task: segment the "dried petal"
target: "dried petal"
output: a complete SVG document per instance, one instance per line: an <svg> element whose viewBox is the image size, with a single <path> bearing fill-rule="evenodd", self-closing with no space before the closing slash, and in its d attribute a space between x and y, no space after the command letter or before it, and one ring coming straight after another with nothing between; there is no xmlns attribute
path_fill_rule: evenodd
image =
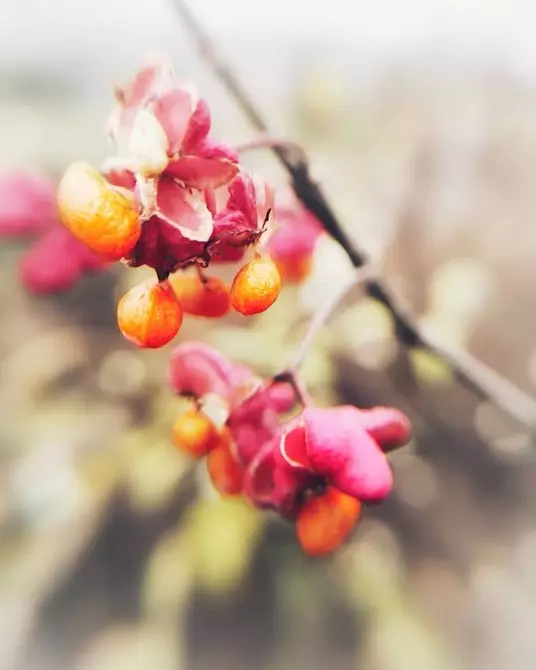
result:
<svg viewBox="0 0 536 670"><path fill-rule="evenodd" d="M156 118L165 132L167 138L169 155L171 156L180 151L186 135L191 125L191 119L196 103L190 91L184 88L174 88L156 99L152 105L152 110Z"/></svg>
<svg viewBox="0 0 536 670"><path fill-rule="evenodd" d="M205 246L203 242L193 241L185 237L177 227L157 217L153 216L143 224L140 238L130 257L130 264L135 267L146 265L155 269L164 275L172 272L179 268L184 267L192 263L194 259L202 257Z"/></svg>
<svg viewBox="0 0 536 670"><path fill-rule="evenodd" d="M176 181L168 178L159 179L156 199L157 213L159 217L177 228L183 236L190 240L204 242L210 238L213 230L213 221L212 216L206 205L202 194L189 191Z"/></svg>
<svg viewBox="0 0 536 670"><path fill-rule="evenodd" d="M194 111L189 120L189 123L184 136L181 149L183 154L191 154L195 153L197 148L207 136L210 130L211 124L210 111L207 104L204 100L199 100Z"/></svg>
<svg viewBox="0 0 536 670"><path fill-rule="evenodd" d="M238 171L238 167L225 158L218 159L214 158L206 158L199 156L188 156L188 155L170 162L168 167L166 173L184 184L201 190L209 188L216 188L224 185L231 181Z"/></svg>
<svg viewBox="0 0 536 670"><path fill-rule="evenodd" d="M144 177L149 178L158 175L163 172L168 163L168 138L164 128L154 114L148 110L141 108L136 115L128 142L126 155L124 161L126 167Z"/></svg>

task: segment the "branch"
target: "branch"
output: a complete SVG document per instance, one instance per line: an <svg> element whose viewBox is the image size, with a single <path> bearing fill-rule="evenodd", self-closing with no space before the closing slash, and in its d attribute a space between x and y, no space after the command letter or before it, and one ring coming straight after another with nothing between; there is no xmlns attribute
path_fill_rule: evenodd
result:
<svg viewBox="0 0 536 670"><path fill-rule="evenodd" d="M462 384L481 398L491 401L528 427L531 432L536 432L536 401L517 387L490 368L467 353L448 346L432 334L421 329L418 322L391 292L382 279L371 279L366 284L367 293L387 308L393 318L396 336L399 342L408 347L425 349L440 357L450 368ZM338 221L319 184L312 179L305 156L286 143L273 143L269 146L290 176L295 194L300 201L322 224L327 233L342 246L354 267L360 268L369 262L368 254L349 237ZM190 10L185 0L172 0L174 8L187 30L192 36L205 60L235 100L238 106L255 129L265 136L270 136L268 124L255 103L227 63L216 53L214 42Z"/></svg>

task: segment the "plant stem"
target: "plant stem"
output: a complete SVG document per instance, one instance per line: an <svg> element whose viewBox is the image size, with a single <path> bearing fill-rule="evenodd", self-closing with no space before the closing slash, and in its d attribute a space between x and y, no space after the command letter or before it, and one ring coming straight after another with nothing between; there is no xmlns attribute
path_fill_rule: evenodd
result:
<svg viewBox="0 0 536 670"><path fill-rule="evenodd" d="M396 337L401 344L411 348L422 348L435 354L447 364L461 383L479 397L491 401L527 427L532 434L536 434L536 401L530 396L490 368L467 353L447 345L430 333L421 329L417 320L391 292L384 280L372 279L366 282L367 293L387 308L393 318ZM291 178L293 189L298 199L322 224L327 233L342 246L354 267L360 268L369 262L368 254L351 239L340 224L321 187L309 174L309 166L304 152L297 156L288 144L272 141L265 144L271 149ZM199 48L201 55L226 88L253 127L265 136L270 137L269 127L260 110L231 68L217 53L213 41L192 12L185 0L172 0L174 9Z"/></svg>

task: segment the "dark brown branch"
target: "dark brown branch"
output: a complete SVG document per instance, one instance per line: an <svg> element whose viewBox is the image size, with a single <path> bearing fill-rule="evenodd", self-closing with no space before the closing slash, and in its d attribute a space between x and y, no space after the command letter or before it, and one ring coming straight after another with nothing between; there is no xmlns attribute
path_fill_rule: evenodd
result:
<svg viewBox="0 0 536 670"><path fill-rule="evenodd" d="M393 317L397 341L409 347L425 349L437 355L449 366L461 383L482 398L490 400L528 427L532 432L536 432L536 401L520 389L469 354L448 346L420 328L418 322L391 292L383 280L374 279L366 283L367 293L386 307ZM295 194L302 203L323 225L327 233L342 246L354 266L359 269L369 261L368 254L350 238L340 224L332 208L329 204L319 184L314 181L310 175L307 161L299 153L282 144L274 144L271 149L290 176ZM184 0L173 0L173 5L182 22L197 44L202 55L224 85L253 127L263 135L270 135L268 125L259 109L226 62L216 52L213 41L193 14Z"/></svg>

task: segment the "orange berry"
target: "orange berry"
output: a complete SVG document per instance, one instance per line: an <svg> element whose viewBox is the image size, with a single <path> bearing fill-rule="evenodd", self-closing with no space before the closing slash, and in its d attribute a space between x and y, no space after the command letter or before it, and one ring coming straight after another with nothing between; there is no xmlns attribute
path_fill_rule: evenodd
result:
<svg viewBox="0 0 536 670"><path fill-rule="evenodd" d="M231 303L235 310L245 315L253 315L267 310L278 298L281 288L281 277L274 261L268 256L258 256L240 269L233 280L230 293Z"/></svg>
<svg viewBox="0 0 536 670"><path fill-rule="evenodd" d="M126 338L138 346L145 348L159 348L173 339L180 329L183 318L183 310L169 283L167 281L160 283L143 283L129 290L120 300L117 307L117 320L119 329Z"/></svg>
<svg viewBox="0 0 536 670"><path fill-rule="evenodd" d="M133 196L127 190L120 190L109 184L105 178L85 162L75 162L67 169L59 185L57 197L61 219L70 232L95 252L108 261L117 261L131 252L140 237L141 225L138 210Z"/></svg>
<svg viewBox="0 0 536 670"><path fill-rule="evenodd" d="M185 412L179 416L173 425L172 430L172 439L177 449L190 455L195 458L200 458L205 455L218 444L219 436L217 429L209 418L199 410L192 409Z"/></svg>
<svg viewBox="0 0 536 670"><path fill-rule="evenodd" d="M354 498L332 487L328 487L326 491L319 495L312 495L304 504L298 514L296 522L296 531L298 540L303 550L311 556L320 556L328 554L340 547L350 534L359 519L361 512L361 503Z"/></svg>
<svg viewBox="0 0 536 670"><path fill-rule="evenodd" d="M243 488L243 469L230 448L229 440L224 437L220 442L217 447L211 450L207 457L207 467L210 479L215 488L223 495L236 495L241 493Z"/></svg>
<svg viewBox="0 0 536 670"><path fill-rule="evenodd" d="M312 271L313 259L312 253L300 256L276 259L275 262L282 279L282 281L292 283L300 283L306 280Z"/></svg>
<svg viewBox="0 0 536 670"><path fill-rule="evenodd" d="M217 277L206 277L202 279L198 274L188 275L180 272L170 276L170 282L176 294L182 305L184 312L192 315L216 318L224 316L230 310L230 303L229 288L225 282Z"/></svg>

